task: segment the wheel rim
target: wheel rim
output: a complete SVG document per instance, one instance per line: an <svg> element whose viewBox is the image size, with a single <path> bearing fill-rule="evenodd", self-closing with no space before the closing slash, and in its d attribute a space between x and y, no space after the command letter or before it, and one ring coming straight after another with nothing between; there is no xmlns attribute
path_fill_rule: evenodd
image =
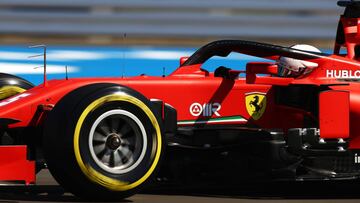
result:
<svg viewBox="0 0 360 203"><path fill-rule="evenodd" d="M117 110L111 110L104 113L96 119L91 128L89 136L89 147L92 158L98 166L108 172L115 174L122 174L131 171L139 165L144 157L147 145L147 138L145 128L139 119L133 114L128 111L119 109Z"/></svg>

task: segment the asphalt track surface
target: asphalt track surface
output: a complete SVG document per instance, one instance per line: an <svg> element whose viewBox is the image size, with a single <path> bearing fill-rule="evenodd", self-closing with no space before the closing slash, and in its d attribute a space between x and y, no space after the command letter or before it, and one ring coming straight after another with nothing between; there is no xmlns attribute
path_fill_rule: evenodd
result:
<svg viewBox="0 0 360 203"><path fill-rule="evenodd" d="M185 188L187 187L175 188L167 187L151 189L122 201L127 202L181 203L186 202L210 203L217 202L221 203L236 202L243 202L247 203L258 202L288 202L292 203L309 202L325 203L342 202L347 203L360 202L360 184L355 182L348 181L334 182L327 181L323 182L291 183L274 183L256 184L215 188L197 187ZM8 203L27 202L25 203L38 202L44 203L51 202L86 202L64 191L54 180L47 171L42 171L38 176L38 185L30 188L17 187L9 188L0 188L0 203Z"/></svg>

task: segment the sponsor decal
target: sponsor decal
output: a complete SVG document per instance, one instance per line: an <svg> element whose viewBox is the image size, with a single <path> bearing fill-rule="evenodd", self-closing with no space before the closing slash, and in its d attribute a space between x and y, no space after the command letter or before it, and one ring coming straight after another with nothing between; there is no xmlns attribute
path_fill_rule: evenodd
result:
<svg viewBox="0 0 360 203"><path fill-rule="evenodd" d="M213 115L217 116L218 118L220 115L220 113L219 112L221 108L221 105L218 103L205 103L201 105L201 104L196 102L192 104L191 103L189 110L191 115L194 116L199 116L201 115L205 117L210 117Z"/></svg>
<svg viewBox="0 0 360 203"><path fill-rule="evenodd" d="M359 157L357 153L355 153L354 158L354 163L359 164L360 162L360 155Z"/></svg>
<svg viewBox="0 0 360 203"><path fill-rule="evenodd" d="M18 100L22 98L24 98L30 95L29 93L22 93L24 94L20 94L16 96L15 96L4 101L0 102L0 107L7 105Z"/></svg>
<svg viewBox="0 0 360 203"><path fill-rule="evenodd" d="M360 70L330 70L326 70L326 77L328 78L332 78L349 79L360 79Z"/></svg>
<svg viewBox="0 0 360 203"><path fill-rule="evenodd" d="M260 119L265 111L266 107L266 93L256 92L249 92L251 93L246 93L245 100L246 105L246 109L249 115L251 116L253 120L257 120Z"/></svg>

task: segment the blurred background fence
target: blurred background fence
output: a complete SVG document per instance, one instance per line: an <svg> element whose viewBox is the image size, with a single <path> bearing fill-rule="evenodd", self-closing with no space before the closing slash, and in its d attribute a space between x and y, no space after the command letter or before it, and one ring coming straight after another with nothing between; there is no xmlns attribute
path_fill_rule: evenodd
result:
<svg viewBox="0 0 360 203"><path fill-rule="evenodd" d="M20 43L45 40L51 43L108 44L119 44L123 43L124 32L127 36L127 43L134 44L149 44L190 45L202 43L214 39L224 38L263 39L267 41L309 41L325 46L329 46L335 36L338 17L342 12L342 8L337 7L336 0L218 0L0 0L0 43Z"/></svg>
<svg viewBox="0 0 360 203"><path fill-rule="evenodd" d="M189 56L201 45L213 40L226 38L252 40L278 44L287 46L297 43L305 43L314 45L327 52L331 52L336 31L339 16L344 10L336 5L336 0L0 0L0 71L18 75L38 85L42 82L42 69L33 69L42 65L42 58L28 58L28 56L39 54L42 50L27 49L28 45L37 44L48 44L48 68L49 78L64 78L66 65L70 77L129 76L142 74L155 75L169 74L178 67L180 56ZM261 60L242 55L226 60L215 59L203 66L210 71L221 65L236 69L243 70L248 62L254 60Z"/></svg>

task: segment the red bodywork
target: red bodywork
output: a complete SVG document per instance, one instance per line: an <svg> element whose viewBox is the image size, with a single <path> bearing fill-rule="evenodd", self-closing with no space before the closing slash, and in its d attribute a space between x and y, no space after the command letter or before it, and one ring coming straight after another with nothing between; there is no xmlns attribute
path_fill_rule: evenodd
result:
<svg viewBox="0 0 360 203"><path fill-rule="evenodd" d="M159 99L173 106L177 111L179 125L196 125L205 122L209 124L228 124L253 125L263 128L278 128L285 129L303 126L304 116L311 114L300 109L275 104L273 86L304 85L329 85L334 90L342 90L350 92L350 134L352 138L351 148L360 148L360 141L356 141L360 134L360 128L355 124L360 112L360 83L340 81L334 78L326 78L326 70L358 70L360 65L357 61L334 55L328 57L312 60L319 64L318 68L305 77L296 79L271 76L257 76L256 71L261 74L273 71L274 63L249 63L247 67L247 75L234 80L224 79L201 69L201 64L181 67L167 77L160 77L142 76L127 78L91 78L48 81L45 87L41 85L0 103L0 118L10 118L21 121L8 127L19 127L36 126L42 123L42 114L37 113L39 108L51 108L65 95L75 89L88 84L99 83L114 83L126 86L136 90L150 99ZM266 108L264 113L258 121L253 119L246 110L245 96L250 93L261 93L266 95ZM190 106L195 103L202 105L217 103L221 104L221 109L217 110L218 115L212 113L205 115L193 116L190 111ZM325 101L336 108L336 101ZM346 139L350 135L346 133L338 136ZM222 121L217 118L233 118L237 118ZM334 117L342 117L342 115L333 114Z"/></svg>
<svg viewBox="0 0 360 203"><path fill-rule="evenodd" d="M34 161L29 161L25 158L27 158L27 146L0 146L0 167L1 171L0 174L0 180L7 181L24 181L26 185L33 184L35 183L35 165Z"/></svg>
<svg viewBox="0 0 360 203"><path fill-rule="evenodd" d="M360 149L360 127L357 123L360 119L360 84L358 80L343 80L341 75L344 71L360 78L360 64L354 50L360 43L358 32L360 28L360 18L347 18L341 17L340 29L344 29L344 43L336 42L334 55L323 55L314 57L307 60L318 64L317 68L310 73L297 78L277 77L277 63L261 62L248 63L245 72L229 71L230 78L215 77L214 73L201 69L202 64L183 65L167 77L159 77L141 76L125 78L93 78L53 80L47 82L46 86L40 85L21 94L0 102L0 118L8 118L20 121L8 126L10 128L40 126L46 118L44 112L50 111L64 95L78 88L89 84L100 83L115 83L131 88L139 92L149 99L158 99L170 105L176 109L178 126L215 125L227 125L248 126L266 129L283 129L285 133L290 128L304 128L304 119L310 118L319 122L320 137L326 139L349 139L350 149ZM319 88L326 87L326 91L320 93L318 102L311 104L319 107L318 115L303 109L276 103L275 87L295 86L314 86ZM252 116L247 106L251 105L245 98L249 95L258 95L262 98L266 98L264 110L258 117ZM23 148L10 147L11 151L1 147L0 163L7 161L4 157L17 158L24 155L12 152L19 150L23 152ZM1 167L0 179L5 180L9 179L5 174L10 171L10 167ZM347 47L347 55L340 55L339 51L342 46ZM264 58L277 60L281 55L268 55ZM34 182L30 175L22 179L28 182ZM248 50L246 54L255 55L256 50ZM186 58L181 58L181 64L186 63ZM22 166L33 171L33 164L28 167ZM19 166L25 165L28 161L24 160ZM234 77L239 74L244 77Z"/></svg>
<svg viewBox="0 0 360 203"><path fill-rule="evenodd" d="M181 67L167 77L159 77L141 76L129 78L91 78L48 81L45 87L41 85L6 100L0 102L0 118L10 118L21 121L9 126L9 128L35 126L41 125L46 111L39 112L39 108L50 110L63 96L77 88L94 83L114 83L126 86L136 90L150 99L160 99L174 107L177 111L178 126L205 124L209 125L228 124L246 126L257 126L261 128L285 129L302 127L305 116L314 116L310 113L300 109L276 104L275 102L273 86L285 86L293 84L309 84L318 86L329 84L347 84L339 86L331 86L331 89L350 92L350 108L346 105L346 110L350 111L350 124L341 111L335 111L339 97L335 96L332 100L325 99L328 107L320 119L326 122L319 129L325 131L335 127L326 121L337 117L342 125L338 130L339 134L333 134L325 133L320 136L324 138L351 138L350 148L360 149L360 126L356 123L360 118L360 83L348 83L326 78L326 69L341 70L360 70L358 61L334 55L312 61L318 63L319 67L306 77L297 79L268 76L257 76L256 73L271 73L274 66L272 63L254 63L248 64L246 77L233 80L216 77L211 73L201 70L201 64ZM257 120L252 119L247 110L245 96L250 93L260 93L266 95L266 109L262 116ZM206 115L192 116L190 108L195 103L202 105L220 103L222 108L217 111L218 115L212 112ZM11 152L2 150L0 161L3 156L15 158L19 156ZM351 126L348 128L341 128L344 126ZM349 95L341 95L342 98ZM6 172L5 168L0 169ZM346 130L350 128L350 133Z"/></svg>

